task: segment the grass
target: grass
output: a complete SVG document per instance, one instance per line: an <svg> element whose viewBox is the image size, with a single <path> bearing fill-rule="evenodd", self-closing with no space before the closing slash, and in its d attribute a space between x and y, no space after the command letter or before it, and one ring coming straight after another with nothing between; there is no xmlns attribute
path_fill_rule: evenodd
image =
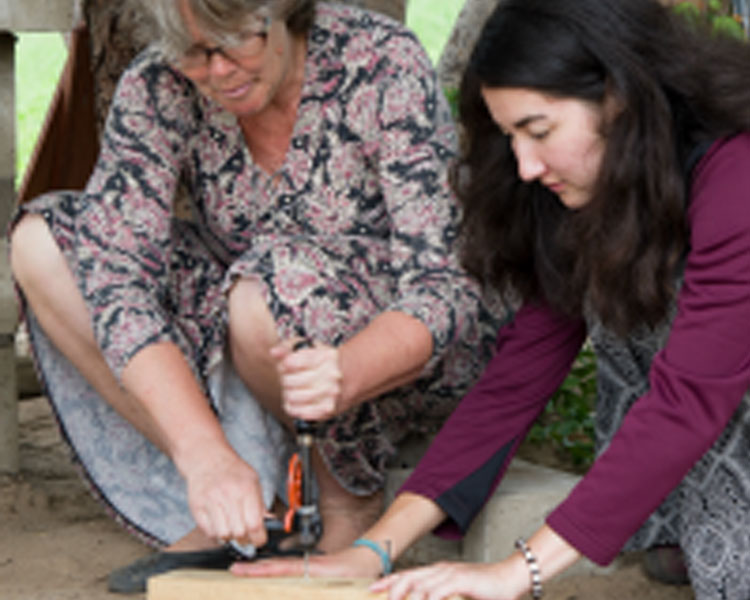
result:
<svg viewBox="0 0 750 600"><path fill-rule="evenodd" d="M457 16L465 0L441 0L437 2L433 0L407 0L407 6L406 23L418 36L433 62L437 62Z"/></svg>
<svg viewBox="0 0 750 600"><path fill-rule="evenodd" d="M16 135L16 185L20 182L40 131L67 54L63 36L55 33L21 33L16 48L16 110L17 114ZM463 0L441 0L438 4L432 0L408 0L406 22L420 38L433 62L437 62L459 10L463 4Z"/></svg>
<svg viewBox="0 0 750 600"><path fill-rule="evenodd" d="M60 73L67 55L67 51L62 34L54 33L21 33L16 48L16 113L17 117L16 128L16 182L19 183L41 128Z"/></svg>

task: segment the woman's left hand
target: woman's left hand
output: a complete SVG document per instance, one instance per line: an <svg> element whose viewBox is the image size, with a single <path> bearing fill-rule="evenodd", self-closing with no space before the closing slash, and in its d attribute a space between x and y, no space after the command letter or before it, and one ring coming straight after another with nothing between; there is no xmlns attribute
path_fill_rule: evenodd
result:
<svg viewBox="0 0 750 600"><path fill-rule="evenodd" d="M283 408L290 416L304 420L317 421L328 419L341 413L346 409L342 401L342 374L338 348L318 343L297 350L293 349L298 340L281 342L271 350L271 355L276 361L281 384L282 402Z"/></svg>
<svg viewBox="0 0 750 600"><path fill-rule="evenodd" d="M479 600L516 600L525 590L523 582L514 582L517 577L514 566L505 561L500 563L479 564L475 563L442 562L429 566L395 573L379 580L370 587L371 591L377 593L388 592L388 600L400 600L410 598L418 598L422 600L442 600L457 596Z"/></svg>

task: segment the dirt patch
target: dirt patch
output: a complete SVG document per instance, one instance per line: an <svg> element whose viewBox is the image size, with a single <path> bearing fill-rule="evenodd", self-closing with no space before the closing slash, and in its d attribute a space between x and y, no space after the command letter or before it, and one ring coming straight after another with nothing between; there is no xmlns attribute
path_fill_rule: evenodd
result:
<svg viewBox="0 0 750 600"><path fill-rule="evenodd" d="M39 397L20 403L21 473L15 477L0 477L0 597L4 600L110 600L123 597L106 593L106 576L112 570L150 551L114 523L86 490L69 458L67 448L60 437L46 399ZM571 576L546 585L545 598L567 600L691 600L693 595L688 588L663 586L649 581L643 576L637 555L626 559L621 568L607 575ZM129 596L137 600L143 596Z"/></svg>

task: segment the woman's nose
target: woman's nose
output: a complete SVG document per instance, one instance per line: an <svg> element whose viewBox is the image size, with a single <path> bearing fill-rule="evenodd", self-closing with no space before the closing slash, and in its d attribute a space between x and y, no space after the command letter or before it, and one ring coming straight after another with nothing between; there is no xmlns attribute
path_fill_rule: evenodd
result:
<svg viewBox="0 0 750 600"><path fill-rule="evenodd" d="M211 54L208 58L208 65L211 75L215 77L224 77L233 70L236 66L235 62L221 51L218 51Z"/></svg>
<svg viewBox="0 0 750 600"><path fill-rule="evenodd" d="M530 145L524 142L518 142L514 144L514 151L518 166L518 174L521 180L528 182L538 179L543 175L546 170L546 165Z"/></svg>

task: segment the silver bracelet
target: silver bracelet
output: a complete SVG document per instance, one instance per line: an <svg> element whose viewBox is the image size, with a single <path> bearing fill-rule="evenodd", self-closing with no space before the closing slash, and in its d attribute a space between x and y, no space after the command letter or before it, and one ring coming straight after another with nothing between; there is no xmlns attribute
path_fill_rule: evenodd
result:
<svg viewBox="0 0 750 600"><path fill-rule="evenodd" d="M530 571L531 583L531 595L534 600L539 600L543 597L543 593L541 573L536 557L533 554L524 539L520 538L515 541L515 546L522 553Z"/></svg>

